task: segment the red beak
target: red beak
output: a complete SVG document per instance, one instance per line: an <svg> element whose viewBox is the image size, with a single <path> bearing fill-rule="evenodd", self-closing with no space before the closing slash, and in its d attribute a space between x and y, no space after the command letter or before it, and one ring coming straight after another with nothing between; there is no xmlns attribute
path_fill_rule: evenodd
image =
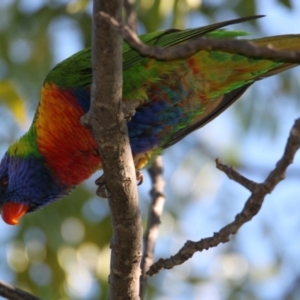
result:
<svg viewBox="0 0 300 300"><path fill-rule="evenodd" d="M2 209L1 214L4 221L5 222L10 225L14 225L18 224L19 219L28 211L28 205L19 203L11 202L5 202L2 207Z"/></svg>

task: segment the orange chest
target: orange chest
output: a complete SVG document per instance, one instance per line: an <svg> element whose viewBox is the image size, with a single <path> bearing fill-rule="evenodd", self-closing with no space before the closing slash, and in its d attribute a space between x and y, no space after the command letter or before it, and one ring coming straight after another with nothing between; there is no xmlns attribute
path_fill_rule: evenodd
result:
<svg viewBox="0 0 300 300"><path fill-rule="evenodd" d="M100 167L101 163L99 153L97 149L97 145L91 133L80 124L80 117L84 114L83 110L77 102L73 95L68 90L64 90L51 85L47 85L43 88L41 101L37 111L36 120L37 141L38 147L41 153L46 159L47 163L53 172L54 176L60 182L72 186L77 185L92 175Z"/></svg>

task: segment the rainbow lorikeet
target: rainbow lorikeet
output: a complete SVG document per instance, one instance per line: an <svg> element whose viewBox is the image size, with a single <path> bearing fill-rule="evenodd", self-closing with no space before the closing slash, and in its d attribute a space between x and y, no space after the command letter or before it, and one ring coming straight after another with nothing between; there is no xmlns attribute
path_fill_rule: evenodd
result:
<svg viewBox="0 0 300 300"><path fill-rule="evenodd" d="M149 161L164 149L176 143L193 131L203 126L221 113L241 96L255 81L281 72L297 65L280 61L249 58L241 55L217 51L200 51L188 58L169 61L159 61L153 58L142 56L124 42L123 59L123 103L140 101L135 113L128 123L129 136L136 169L140 169L147 165ZM90 108L90 89L92 81L91 48L77 53L55 66L46 77L41 93L41 98L32 124L28 132L8 148L0 164L0 202L3 220L9 224L16 224L21 216L28 212L32 212L66 195L75 187L101 168L101 159L92 133L81 125L80 119ZM141 35L141 40L146 44L167 47L186 42L200 36L212 38L235 38L247 34L240 31L227 31L219 28L232 24L243 22L258 17L249 17L219 23L200 28L184 30L172 30ZM286 50L300 50L300 35L283 35L251 40L258 46L272 45L275 49Z"/></svg>

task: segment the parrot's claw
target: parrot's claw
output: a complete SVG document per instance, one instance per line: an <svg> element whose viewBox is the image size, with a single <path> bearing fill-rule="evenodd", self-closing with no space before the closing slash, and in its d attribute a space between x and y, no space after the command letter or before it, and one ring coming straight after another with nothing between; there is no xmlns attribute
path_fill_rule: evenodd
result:
<svg viewBox="0 0 300 300"><path fill-rule="evenodd" d="M136 112L136 108L140 105L139 101L134 101L132 102L127 102L126 104L122 103L123 105L123 110L124 116L127 122L129 122L133 116L134 116Z"/></svg>
<svg viewBox="0 0 300 300"><path fill-rule="evenodd" d="M98 187L96 192L98 196L99 196L102 198L110 198L112 195L109 191L107 187L104 174L97 179L96 179L95 183ZM138 186L142 184L144 180L144 177L142 172L137 170L136 173L137 184Z"/></svg>
<svg viewBox="0 0 300 300"><path fill-rule="evenodd" d="M102 198L109 198L113 195L108 191L105 180L105 177L103 173L95 182L95 184L98 185L97 192L96 190L97 195L101 197Z"/></svg>
<svg viewBox="0 0 300 300"><path fill-rule="evenodd" d="M136 178L138 182L137 184L138 186L142 184L144 180L144 177L142 172L138 170L136 170Z"/></svg>
<svg viewBox="0 0 300 300"><path fill-rule="evenodd" d="M91 118L89 113L87 113L83 115L80 120L82 126L88 129L92 129L91 122Z"/></svg>

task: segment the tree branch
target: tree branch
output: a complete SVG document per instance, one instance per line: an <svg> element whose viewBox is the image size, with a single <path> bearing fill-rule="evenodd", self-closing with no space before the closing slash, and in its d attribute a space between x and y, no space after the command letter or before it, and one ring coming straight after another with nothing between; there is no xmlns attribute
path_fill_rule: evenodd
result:
<svg viewBox="0 0 300 300"><path fill-rule="evenodd" d="M165 201L164 189L165 183L163 177L163 166L162 157L160 156L155 159L155 160L152 166L148 170L151 178L152 184L152 188L150 192L152 199L149 209L147 228L144 237L144 244L142 260L141 264L142 274L140 278L140 298L143 299L146 291L147 279L148 277L146 272L148 271L154 260L154 253L155 245L159 232L160 218L162 214Z"/></svg>
<svg viewBox="0 0 300 300"><path fill-rule="evenodd" d="M263 183L258 184L248 180L245 181L243 176L231 168L222 164L217 159L217 168L224 172L231 179L241 184L251 190L252 193L245 204L243 209L240 213L236 215L235 220L231 223L222 228L219 232L214 233L213 237L205 238L197 242L189 241L180 249L178 253L167 259L159 259L156 263L152 265L147 274L151 276L157 273L163 268L168 269L172 268L177 265L181 264L191 257L192 257L195 252L210 248L229 241L230 235L235 234L242 225L252 219L259 211L266 195L271 192L279 182L285 178L285 173L287 168L293 161L296 152L300 146L300 119L297 119L291 130L282 158L277 163L275 168L270 173Z"/></svg>
<svg viewBox="0 0 300 300"><path fill-rule="evenodd" d="M258 185L254 182L248 179L235 170L233 167L222 164L219 159L216 159L216 167L220 170L224 172L229 178L235 181L250 191L253 192L257 186Z"/></svg>
<svg viewBox="0 0 300 300"><path fill-rule="evenodd" d="M134 8L134 6L135 0L124 0L124 7L126 11L126 23L132 31L136 33L137 31L137 21L136 12Z"/></svg>
<svg viewBox="0 0 300 300"><path fill-rule="evenodd" d="M284 60L284 62L295 63L300 63L300 51L281 51L272 49L272 46L257 46L253 43L245 40L225 39L214 39L203 37L199 37L192 40L185 44L181 44L167 48L148 46L141 42L137 35L127 26L122 24L104 12L100 12L100 16L108 23L111 24L120 31L128 44L142 55L152 57L161 60L166 60L183 59L191 56L201 50L211 51L216 50L243 55L244 55L250 58L257 58L279 60Z"/></svg>
<svg viewBox="0 0 300 300"><path fill-rule="evenodd" d="M84 120L85 126L91 126L100 151L104 173L105 185L109 198L109 203L112 217L113 235L111 242L111 263L109 280L110 286L109 299L139 299L139 285L142 232L141 216L139 210L135 169L130 146L126 121L123 114L121 102L122 98L122 58L123 42L122 37L116 28L99 17L99 11L103 11L112 16L117 20L122 21L123 2L119 0L94 0L93 17L93 46L92 54L93 76L91 108Z"/></svg>
<svg viewBox="0 0 300 300"><path fill-rule="evenodd" d="M0 296L2 296L7 299L12 300L40 300L40 298L38 298L31 294L27 292L17 288L2 281L0 281Z"/></svg>

